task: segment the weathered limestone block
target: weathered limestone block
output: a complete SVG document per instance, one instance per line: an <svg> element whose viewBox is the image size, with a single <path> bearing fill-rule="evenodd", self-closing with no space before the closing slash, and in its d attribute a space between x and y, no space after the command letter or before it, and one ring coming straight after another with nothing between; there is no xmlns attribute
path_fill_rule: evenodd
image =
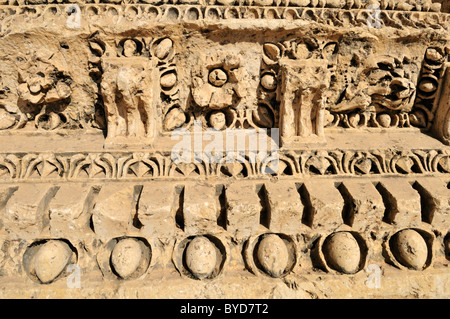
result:
<svg viewBox="0 0 450 319"><path fill-rule="evenodd" d="M127 186L112 184L103 186L96 200L95 206L93 209L92 219L95 233L102 238L112 238L122 236L133 230L133 220L136 214L136 204L141 190L141 186Z"/></svg>
<svg viewBox="0 0 450 319"><path fill-rule="evenodd" d="M314 229L323 229L331 227L337 227L343 223L342 216L342 212L344 208L344 200L332 181L324 180L316 180L314 181L309 181L305 182L302 189L301 188L302 195L308 203L306 214L304 218L307 224Z"/></svg>
<svg viewBox="0 0 450 319"><path fill-rule="evenodd" d="M234 236L241 239L249 236L258 229L260 220L261 206L260 199L257 194L256 185L236 182L226 188L227 220L227 231L231 233Z"/></svg>
<svg viewBox="0 0 450 319"><path fill-rule="evenodd" d="M212 275L216 267L217 261L217 257L218 259L216 248L208 238L201 236L197 236L189 243L185 252L186 254L186 266L195 277L199 279L203 279L208 277Z"/></svg>
<svg viewBox="0 0 450 319"><path fill-rule="evenodd" d="M52 185L44 184L28 184L24 185L21 185L17 191L11 197L5 207L5 216L4 220L5 228L12 238L31 238L33 239L39 236L39 235L49 223L48 208L50 201L58 190L58 188Z"/></svg>
<svg viewBox="0 0 450 319"><path fill-rule="evenodd" d="M342 183L339 188L346 202L347 207L344 216L344 222L357 230L363 230L367 227L372 227L379 224L383 217L385 209L382 197L373 184L368 181L357 181L349 180Z"/></svg>
<svg viewBox="0 0 450 319"><path fill-rule="evenodd" d="M329 236L325 241L323 247L323 251L328 265L333 269L343 273L350 274L355 273L358 269L360 265L361 253L358 243L352 234L348 232L336 232Z"/></svg>
<svg viewBox="0 0 450 319"><path fill-rule="evenodd" d="M170 184L160 184L150 185L146 184L143 188L139 201L138 217L143 226L142 230L143 234L152 235L162 237L172 237L176 229L176 223L175 216L176 212L175 199L175 187Z"/></svg>
<svg viewBox="0 0 450 319"><path fill-rule="evenodd" d="M290 234L293 233L297 233L303 228L302 220L303 210L304 208L301 202L300 195L294 182L282 182L280 181L276 183L266 183L265 187L267 194L267 201L269 213L269 227L272 232L282 232Z"/></svg>
<svg viewBox="0 0 450 319"><path fill-rule="evenodd" d="M186 185L184 192L183 214L184 218L184 231L190 234L207 232L217 227L217 221L219 209L217 206L216 195L216 190L214 186L202 185Z"/></svg>
<svg viewBox="0 0 450 319"><path fill-rule="evenodd" d="M421 223L421 201L419 193L415 190L412 187L407 181L399 179L385 179L376 186L384 198L386 209L384 220L389 223L394 223L400 226L402 225L410 227Z"/></svg>
<svg viewBox="0 0 450 319"><path fill-rule="evenodd" d="M92 207L95 195L100 189L89 186L74 184L76 185L62 185L55 196L50 203L48 210L50 219L50 232L55 238L67 236L71 237L84 234L89 228Z"/></svg>
<svg viewBox="0 0 450 319"><path fill-rule="evenodd" d="M422 197L422 201L423 205L422 210L422 220L433 225L435 227L440 229L447 230L450 228L450 190L443 181L441 182L435 178L420 178L413 187L419 192Z"/></svg>
<svg viewBox="0 0 450 319"><path fill-rule="evenodd" d="M281 238L277 235L273 234L268 234L263 237L258 246L257 251L257 256L262 268L271 276L275 278L279 277L285 272L288 267L289 259L289 252L288 248Z"/></svg>

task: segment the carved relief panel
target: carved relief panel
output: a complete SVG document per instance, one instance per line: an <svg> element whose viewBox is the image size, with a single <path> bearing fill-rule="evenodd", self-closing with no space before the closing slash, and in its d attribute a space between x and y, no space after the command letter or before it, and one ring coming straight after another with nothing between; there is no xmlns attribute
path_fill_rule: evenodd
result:
<svg viewBox="0 0 450 319"><path fill-rule="evenodd" d="M403 25L417 29L423 22L408 22L433 16L423 12L436 11L432 4L419 7L415 3L401 9L415 8L417 14L406 16L388 10L401 8L398 4L383 3L380 19L385 28L400 29L395 37L388 37L377 29L360 23L367 17L366 11L337 11L302 7L321 7L319 3L291 3L290 14L294 20L310 19L321 25L333 24L333 32L298 25L295 31L269 32L265 37L253 30L247 34L232 30L215 30L214 25L207 25L205 33L184 29L171 32L157 32L152 29L158 19L176 22L184 14L196 12L194 21L208 18L199 15L194 6L182 11L178 9L152 6L144 8L158 14L156 20L146 19L146 28L123 36L95 32L81 38L61 39L39 47L40 34L29 41L30 51L18 55L15 49L21 40L14 40L9 53L10 62L2 75L0 97L0 129L54 130L79 129L90 131L103 129L108 147L120 147L128 144L141 147L150 146L158 136L169 135L177 128L192 129L194 121L202 121L203 129L248 128L279 128L284 142L297 140L297 145L326 142L327 131L346 129L376 129L417 128L430 131L437 108L436 96L440 90L448 54L442 29L445 24L438 21L435 29L439 36L423 41L418 37L408 35ZM115 24L123 26L118 14L125 14L127 21L146 15L141 7L123 9L110 4L99 11L83 8L95 15L97 24L110 14ZM222 14L218 8L208 8L209 14L213 10L226 20L239 18L250 21L250 16L242 15L232 7ZM345 28L352 24L365 28L363 32L355 33ZM76 68L70 62L77 56L84 57L81 67ZM348 9L360 7L356 4L345 3ZM170 20L170 13L178 12L175 21ZM200 50L200 54L189 54L190 50ZM334 4L323 3L325 7L334 8ZM255 15L256 19L263 20L265 16Z"/></svg>
<svg viewBox="0 0 450 319"><path fill-rule="evenodd" d="M448 6L444 1L270 0L159 1L145 0L54 1L40 0L24 1L0 0L0 283L0 295L54 296L55 290L71 296L174 296L281 297L376 296L449 296L444 287L450 259L449 204L450 191L449 22ZM214 159L198 156L195 149L189 149L190 161L179 161L173 156L178 132L185 138L212 131L225 140L229 131L257 133L274 139L278 128L282 144L260 156L252 157L249 143L233 159L221 153ZM69 269L80 271L83 290L68 289ZM367 272L378 271L384 283L376 289L369 288Z"/></svg>

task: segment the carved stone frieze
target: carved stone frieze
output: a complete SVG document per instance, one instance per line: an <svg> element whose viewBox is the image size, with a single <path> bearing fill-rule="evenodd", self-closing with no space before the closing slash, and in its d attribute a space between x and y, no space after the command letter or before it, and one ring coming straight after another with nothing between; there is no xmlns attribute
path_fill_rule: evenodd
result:
<svg viewBox="0 0 450 319"><path fill-rule="evenodd" d="M0 0L0 273L1 297L171 298L448 298L450 249L450 112L449 99L450 9L448 1L424 0L182 0L176 1L130 0Z"/></svg>
<svg viewBox="0 0 450 319"><path fill-rule="evenodd" d="M95 179L109 180L136 179L145 180L157 178L207 178L213 176L221 178L231 177L248 179L257 177L262 178L269 178L274 175L283 178L303 177L308 175L337 176L369 176L392 175L402 176L409 175L424 175L446 174L450 173L450 155L449 151L433 150L426 150L391 151L385 150L361 151L351 151L332 150L324 151L281 152L278 156L278 171L268 174L266 170L267 166L273 165L274 154L270 153L260 161L253 161L251 156L245 156L231 163L226 163L227 155L225 154L222 161L214 162L203 161L194 163L178 163L171 158L170 154L164 155L156 153L141 152L137 153L81 153L75 154L33 153L20 157L13 154L0 154L0 181L32 181L36 179L51 180L76 180Z"/></svg>

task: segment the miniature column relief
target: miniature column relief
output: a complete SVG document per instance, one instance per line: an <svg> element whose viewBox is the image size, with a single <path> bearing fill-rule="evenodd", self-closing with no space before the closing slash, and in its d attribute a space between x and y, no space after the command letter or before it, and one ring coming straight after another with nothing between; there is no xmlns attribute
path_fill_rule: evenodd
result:
<svg viewBox="0 0 450 319"><path fill-rule="evenodd" d="M298 60L296 64L281 61L282 84L283 98L280 105L280 130L283 145L291 145L292 141L303 143L322 143L324 138L324 118L323 95L325 88L327 87L330 76L328 71L326 62L318 60L316 61L312 60L306 61Z"/></svg>
<svg viewBox="0 0 450 319"><path fill-rule="evenodd" d="M155 77L156 65L155 61L147 56L142 56L143 43L130 39L126 39L118 44L118 56L102 56L101 61L102 75L100 88L107 125L107 143L116 144L143 144L151 145L156 134L156 111L154 99L155 91Z"/></svg>

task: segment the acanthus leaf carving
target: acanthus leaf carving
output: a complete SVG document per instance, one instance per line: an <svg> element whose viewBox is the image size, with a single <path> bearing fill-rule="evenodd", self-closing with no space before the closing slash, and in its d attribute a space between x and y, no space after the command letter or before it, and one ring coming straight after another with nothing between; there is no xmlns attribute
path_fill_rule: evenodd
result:
<svg viewBox="0 0 450 319"><path fill-rule="evenodd" d="M71 157L70 162L71 167L69 173L69 178L83 178L83 174L85 178L107 178L111 179L116 177L117 168L116 167L116 161L112 155L107 153L103 154L94 154L92 153L87 155L83 154L76 154Z"/></svg>
<svg viewBox="0 0 450 319"><path fill-rule="evenodd" d="M150 177L155 177L160 176L160 170L158 166L158 160L152 157L151 157L149 153L133 153L132 158L119 159L118 164L119 168L118 175L120 178L137 177L135 178Z"/></svg>

